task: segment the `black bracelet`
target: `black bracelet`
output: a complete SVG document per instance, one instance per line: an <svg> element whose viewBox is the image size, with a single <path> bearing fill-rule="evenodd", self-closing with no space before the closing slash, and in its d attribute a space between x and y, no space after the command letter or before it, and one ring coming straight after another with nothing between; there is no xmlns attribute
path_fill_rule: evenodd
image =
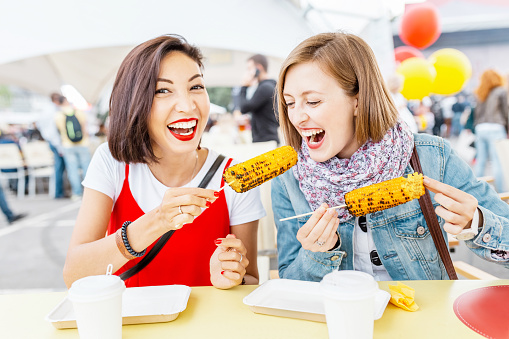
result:
<svg viewBox="0 0 509 339"><path fill-rule="evenodd" d="M128 252L132 255L136 257L141 257L146 254L146 249L140 252L137 252L132 249L129 243L127 236L127 226L132 223L129 221L127 221L123 223L121 233L123 243Z"/></svg>

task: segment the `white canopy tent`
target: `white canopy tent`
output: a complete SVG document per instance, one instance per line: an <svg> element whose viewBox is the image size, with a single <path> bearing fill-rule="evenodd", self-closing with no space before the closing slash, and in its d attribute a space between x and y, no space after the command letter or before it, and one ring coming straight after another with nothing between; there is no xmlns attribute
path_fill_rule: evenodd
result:
<svg viewBox="0 0 509 339"><path fill-rule="evenodd" d="M85 2L76 0L20 0L14 1L0 0L0 83L16 85L44 94L58 90L62 84L71 84L91 103L96 103L112 81L121 61L134 46L153 37L168 33L181 34L192 43L202 48L205 56L205 78L208 86L233 86L239 83L246 60L252 53L261 53L269 56L269 74L275 78L280 64L286 55L301 41L317 32L344 29L362 36L373 46L381 64L391 67L392 57L387 59L388 51L392 52L392 43L390 29L384 29L388 21L384 4L377 0L362 0L362 5L345 0L330 1L248 0L199 0L191 1L169 0L162 1L108 0L90 0Z"/></svg>

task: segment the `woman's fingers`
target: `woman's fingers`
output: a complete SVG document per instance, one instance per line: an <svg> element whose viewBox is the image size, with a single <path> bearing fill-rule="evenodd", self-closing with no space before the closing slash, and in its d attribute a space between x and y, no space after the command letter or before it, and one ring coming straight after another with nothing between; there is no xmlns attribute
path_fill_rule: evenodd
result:
<svg viewBox="0 0 509 339"><path fill-rule="evenodd" d="M181 205L179 206L177 206L176 211L178 214L188 214L196 217L202 213L202 208L196 205Z"/></svg>
<svg viewBox="0 0 509 339"><path fill-rule="evenodd" d="M223 271L227 271L239 273L242 277L246 273L246 269L245 268L240 262L236 261L222 261L221 264L221 268Z"/></svg>
<svg viewBox="0 0 509 339"><path fill-rule="evenodd" d="M319 208L302 228L297 232L297 238L302 245L304 249L310 250L315 252L320 251L325 251L330 248L330 244L334 239L334 233L337 226L337 211L333 209L325 209L325 211L319 210L323 207L328 207L324 204Z"/></svg>
<svg viewBox="0 0 509 339"><path fill-rule="evenodd" d="M218 238L215 242L218 247L224 250L218 254L218 259L221 265L221 273L224 277L233 281L237 284L239 284L246 273L246 268L249 264L249 261L246 256L247 254L247 250L241 240L236 238L234 234L228 234L226 238Z"/></svg>
<svg viewBox="0 0 509 339"><path fill-rule="evenodd" d="M434 193L441 193L446 196L461 204L466 204L464 203L471 204L475 202L477 206L477 200L471 195L456 188L436 180L430 178L424 175L424 184L427 189Z"/></svg>
<svg viewBox="0 0 509 339"><path fill-rule="evenodd" d="M314 228L316 224L320 221L323 216L327 211L328 205L324 203L315 211L314 212L305 224L304 226L299 229L297 236L297 238L305 239Z"/></svg>
<svg viewBox="0 0 509 339"><path fill-rule="evenodd" d="M318 223L312 230L309 234L308 237L310 241L317 241L326 231L331 221L337 217L337 211L333 209L328 209L326 213L324 213L322 217L319 221Z"/></svg>
<svg viewBox="0 0 509 339"><path fill-rule="evenodd" d="M202 212L204 208L209 208L219 195L216 191L208 189L194 188L170 188L165 193L159 209L160 215L160 220L171 229L180 229L185 224L193 223L195 217L199 216Z"/></svg>
<svg viewBox="0 0 509 339"><path fill-rule="evenodd" d="M468 219L468 217L464 216L448 210L442 207L443 206L437 206L435 210L436 214L441 217L447 222L457 225L461 225L465 226L471 219Z"/></svg>
<svg viewBox="0 0 509 339"><path fill-rule="evenodd" d="M220 273L224 276L224 277L235 282L236 285L239 285L241 282L244 275L237 272L226 270L225 270Z"/></svg>
<svg viewBox="0 0 509 339"><path fill-rule="evenodd" d="M168 192L171 190L167 190L163 198L163 204L168 208L178 208L178 206L197 206L200 208L206 208L210 206L216 199L215 197L209 198L205 198L200 196L189 194L178 196L174 196Z"/></svg>
<svg viewBox="0 0 509 339"><path fill-rule="evenodd" d="M172 188L168 189L165 193L165 196L172 197L176 197L187 196L185 195L200 197L209 200L214 200L217 198L218 194L214 195L215 190L199 188L183 187L179 187L181 188Z"/></svg>
<svg viewBox="0 0 509 339"><path fill-rule="evenodd" d="M235 250L228 250L224 252L223 252L218 255L219 260L222 261L228 261L237 262L241 263L244 267L248 266L249 261L245 255Z"/></svg>
<svg viewBox="0 0 509 339"><path fill-rule="evenodd" d="M302 242L311 237L315 237L315 241L321 233L322 233L333 214L328 209L328 205L324 203L316 210L304 225L304 226L300 228L297 234L297 239Z"/></svg>
<svg viewBox="0 0 509 339"><path fill-rule="evenodd" d="M463 227L458 225L453 224L446 222L443 227L446 232L452 234L452 235L456 235L460 233L463 229Z"/></svg>
<svg viewBox="0 0 509 339"><path fill-rule="evenodd" d="M234 251L238 252L244 256L246 256L247 252L247 250L244 245L242 241L234 237L236 236L232 234L228 234L226 238L219 238L215 240L216 245L223 247L225 250Z"/></svg>
<svg viewBox="0 0 509 339"><path fill-rule="evenodd" d="M322 251L331 249L334 244L335 244L337 240L335 236L339 223L339 219L337 218L333 218L329 223L326 230L325 231L322 235L315 243L319 247L318 251ZM322 243L325 245L320 246L318 245Z"/></svg>
<svg viewBox="0 0 509 339"><path fill-rule="evenodd" d="M441 193L436 193L434 197L435 201L437 202L446 209L450 211L460 211L464 209L464 205L461 204L455 200Z"/></svg>
<svg viewBox="0 0 509 339"><path fill-rule="evenodd" d="M444 228L448 233L457 234L464 228L469 226L478 205L477 199L469 194L451 186L425 176L424 179L424 183L429 190L435 193L434 200L441 205L436 208L435 212L446 221Z"/></svg>

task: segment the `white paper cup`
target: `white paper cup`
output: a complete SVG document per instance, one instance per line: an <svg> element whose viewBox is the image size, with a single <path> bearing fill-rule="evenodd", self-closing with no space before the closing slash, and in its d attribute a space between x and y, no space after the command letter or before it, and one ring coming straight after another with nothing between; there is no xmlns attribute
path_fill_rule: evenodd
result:
<svg viewBox="0 0 509 339"><path fill-rule="evenodd" d="M77 323L78 331L81 339L122 339L122 294L125 289L125 284L117 275L101 275L85 277L74 282L69 290L68 298L72 301Z"/></svg>
<svg viewBox="0 0 509 339"><path fill-rule="evenodd" d="M323 298L327 325L330 339L372 339L373 335L375 304L375 297L379 289L377 284L373 277L366 273L358 271L335 271L326 275L321 282L320 285Z"/></svg>

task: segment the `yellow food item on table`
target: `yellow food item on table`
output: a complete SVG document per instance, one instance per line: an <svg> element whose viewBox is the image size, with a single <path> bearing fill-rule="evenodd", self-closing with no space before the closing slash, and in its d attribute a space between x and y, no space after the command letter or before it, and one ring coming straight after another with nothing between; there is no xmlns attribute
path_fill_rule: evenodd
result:
<svg viewBox="0 0 509 339"><path fill-rule="evenodd" d="M298 157L296 151L290 146L283 146L273 150L262 154L244 162L235 165L228 168L223 175L224 181L233 189L239 193L245 192L283 173L296 164Z"/></svg>
<svg viewBox="0 0 509 339"><path fill-rule="evenodd" d="M423 175L416 172L405 177L400 177L357 189L350 192L345 195L345 203L350 213L355 216L361 216L378 211L387 209L407 202L420 197L426 192L423 183Z"/></svg>
<svg viewBox="0 0 509 339"><path fill-rule="evenodd" d="M418 310L419 306L415 303L414 299L415 295L415 290L412 288L400 282L397 282L397 285L389 285L390 292L391 296L390 302L396 306L401 308L405 310L413 312Z"/></svg>

